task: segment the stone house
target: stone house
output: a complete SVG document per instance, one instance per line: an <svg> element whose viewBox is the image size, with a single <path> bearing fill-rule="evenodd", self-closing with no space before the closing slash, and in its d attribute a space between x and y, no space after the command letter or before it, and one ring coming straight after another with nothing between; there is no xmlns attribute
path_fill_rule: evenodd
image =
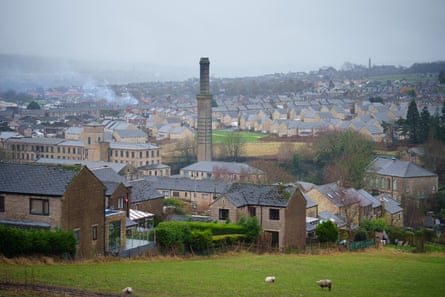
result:
<svg viewBox="0 0 445 297"><path fill-rule="evenodd" d="M318 204L319 215L322 212L327 212L333 215L340 217L342 222L347 223L343 226L337 226L339 227L343 227L347 230L348 229L352 230L358 227L360 222L361 200L357 191L352 188L343 188L337 183L332 183L328 184L315 186L305 193L308 197Z"/></svg>
<svg viewBox="0 0 445 297"><path fill-rule="evenodd" d="M266 177L264 172L261 170L243 163L235 162L211 161L200 161L180 169L180 176L195 179L208 179L225 181L230 182L240 182L263 183Z"/></svg>
<svg viewBox="0 0 445 297"><path fill-rule="evenodd" d="M194 213L199 214L208 214L209 206L214 199L229 188L232 183L229 182L206 179L174 178L160 177L149 176L151 177L146 177L144 182L137 182L145 185L143 187L148 188L147 183L151 184L152 188L157 190L165 198L177 199L183 201L187 207Z"/></svg>
<svg viewBox="0 0 445 297"><path fill-rule="evenodd" d="M401 201L403 197L422 199L436 193L438 189L438 175L411 162L399 160L393 157L392 158L376 157L368 167L365 173L365 181L364 188L369 192L375 195L384 193L389 195L398 201Z"/></svg>
<svg viewBox="0 0 445 297"><path fill-rule="evenodd" d="M91 258L99 255L103 255L109 250L106 241L109 229L104 220L105 198L106 186L85 166L64 166L25 164L0 164L0 223L4 225L34 229L60 230L73 231L77 240L77 258ZM121 235L120 239L125 240L125 234ZM108 222L117 221L110 218Z"/></svg>
<svg viewBox="0 0 445 297"><path fill-rule="evenodd" d="M299 189L295 187L287 187L280 185L261 185L234 183L230 189L211 203L210 208L211 217L216 221L223 223L229 221L235 223L241 219L256 216L262 229L262 237L273 247L282 250L289 248L297 249L301 250L304 249L306 236L306 201Z"/></svg>
<svg viewBox="0 0 445 297"><path fill-rule="evenodd" d="M159 216L163 216L164 194L160 192L156 186L157 184L144 179L137 180L129 181L132 188L132 198L130 204L131 209L133 209L145 212L152 213Z"/></svg>

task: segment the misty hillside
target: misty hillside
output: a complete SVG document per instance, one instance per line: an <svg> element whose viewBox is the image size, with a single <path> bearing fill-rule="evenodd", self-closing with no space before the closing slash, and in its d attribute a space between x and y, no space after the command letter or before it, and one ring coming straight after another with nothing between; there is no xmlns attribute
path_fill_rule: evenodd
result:
<svg viewBox="0 0 445 297"><path fill-rule="evenodd" d="M0 54L0 91L12 90L23 91L39 87L46 88L62 86L81 86L92 81L98 84L121 84L160 81L182 81L197 76L196 69L186 69L178 67L168 67L138 64L127 64L116 62L94 62L80 61L57 58L49 58L30 56ZM380 73L438 73L445 70L445 61L426 63L416 63L408 68L403 68L392 66L373 66L371 71L375 74ZM349 69L336 70L332 67L326 67L318 70L319 73L329 72L330 76L347 76L352 77L370 74L366 66L352 64ZM260 74L257 76L264 76L267 74Z"/></svg>
<svg viewBox="0 0 445 297"><path fill-rule="evenodd" d="M0 91L11 89L22 91L31 88L41 87L45 88L70 85L82 85L89 82L94 81L100 84L120 84L132 82L182 80L189 78L192 74L186 69L171 67L165 67L152 65L132 64L127 64L115 62L96 62L80 61L57 58L49 58L30 56L0 54Z"/></svg>

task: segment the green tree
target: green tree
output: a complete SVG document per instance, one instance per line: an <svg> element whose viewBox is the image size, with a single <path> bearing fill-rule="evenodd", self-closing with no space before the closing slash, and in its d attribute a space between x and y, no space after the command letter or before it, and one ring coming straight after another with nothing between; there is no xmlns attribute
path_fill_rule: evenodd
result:
<svg viewBox="0 0 445 297"><path fill-rule="evenodd" d="M441 108L440 123L440 132L439 130L440 136L439 140L445 141L445 101L443 101L442 110Z"/></svg>
<svg viewBox="0 0 445 297"><path fill-rule="evenodd" d="M339 233L337 227L332 221L328 220L324 221L317 225L316 230L316 235L320 242L336 242L338 239L338 235Z"/></svg>
<svg viewBox="0 0 445 297"><path fill-rule="evenodd" d="M421 120L420 119L420 115L417 106L416 101L413 99L410 103L408 107L407 115L406 119L406 123L408 130L410 142L414 144L419 143L419 137L420 137L419 133Z"/></svg>
<svg viewBox="0 0 445 297"><path fill-rule="evenodd" d="M375 218L371 219L366 219L361 221L359 226L369 232L379 232L388 231L389 229L388 225L385 219L384 218L380 218L378 219Z"/></svg>
<svg viewBox="0 0 445 297"><path fill-rule="evenodd" d="M445 73L444 71L440 71L438 77L440 85L441 84L445 84Z"/></svg>
<svg viewBox="0 0 445 297"><path fill-rule="evenodd" d="M425 105L420 114L420 120L418 138L420 143L424 143L428 138L430 134L431 121L432 119L427 107Z"/></svg>
<svg viewBox="0 0 445 297"><path fill-rule="evenodd" d="M35 101L33 101L29 103L27 107L28 110L40 110L41 108L39 104Z"/></svg>
<svg viewBox="0 0 445 297"><path fill-rule="evenodd" d="M325 173L324 182L328 182L341 181L345 187L352 186L356 188L361 188L362 186L364 173L366 168L374 156L374 142L368 138L358 133L351 130L339 131L331 132L319 137L315 143L314 149L315 153L314 160L319 168Z"/></svg>
<svg viewBox="0 0 445 297"><path fill-rule="evenodd" d="M436 140L442 140L441 135L440 118L438 113L436 110L436 113L432 116L431 117L429 131L428 138L427 140L433 139Z"/></svg>

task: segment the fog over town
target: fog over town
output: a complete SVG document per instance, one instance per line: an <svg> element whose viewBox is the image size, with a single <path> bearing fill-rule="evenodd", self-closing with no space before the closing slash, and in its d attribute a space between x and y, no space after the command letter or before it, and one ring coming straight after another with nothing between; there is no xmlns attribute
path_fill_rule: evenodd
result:
<svg viewBox="0 0 445 297"><path fill-rule="evenodd" d="M392 65L409 67L414 63L444 60L445 42L443 38L445 2L439 0L417 1L412 0L378 1L290 1L286 0L272 1L259 0L237 1L180 1L176 0L158 1L85 1L53 1L49 0L35 1L23 0L17 1L1 0L0 5L0 54L28 55L59 60L66 67L57 70L69 73L74 77L82 70L110 71L115 70L140 74L139 80L180 80L197 76L196 61L202 56L212 57L212 77L234 77L317 70L321 67L330 66L339 69L347 62L366 66L370 57L374 65Z"/></svg>

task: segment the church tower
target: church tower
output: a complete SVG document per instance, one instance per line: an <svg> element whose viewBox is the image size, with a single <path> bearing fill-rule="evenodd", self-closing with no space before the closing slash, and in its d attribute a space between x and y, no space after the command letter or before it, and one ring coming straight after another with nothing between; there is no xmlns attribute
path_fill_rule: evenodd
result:
<svg viewBox="0 0 445 297"><path fill-rule="evenodd" d="M197 156L197 161L212 161L212 111L211 107L212 101L212 95L210 94L209 81L209 65L210 63L208 58L204 57L200 59L200 92L197 96L198 114L198 121Z"/></svg>

